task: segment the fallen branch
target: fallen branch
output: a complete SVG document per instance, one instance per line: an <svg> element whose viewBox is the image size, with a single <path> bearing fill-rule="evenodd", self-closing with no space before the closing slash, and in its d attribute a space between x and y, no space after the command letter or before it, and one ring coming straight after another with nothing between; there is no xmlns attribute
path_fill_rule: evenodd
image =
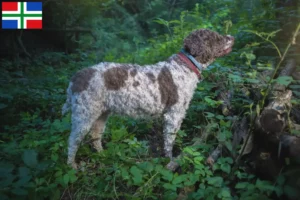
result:
<svg viewBox="0 0 300 200"><path fill-rule="evenodd" d="M300 158L300 138L296 136L286 135L281 135L279 139L282 144L283 147L287 147L289 151L289 155L293 157Z"/></svg>
<svg viewBox="0 0 300 200"><path fill-rule="evenodd" d="M238 146L241 143L242 139L244 144L246 140L248 127L247 118L245 115L240 122L239 120L239 124L237 124L234 132L233 135L232 147L233 151L232 153L233 157L236 157L236 150ZM246 154L245 152L244 154ZM247 152L248 154L248 151Z"/></svg>
<svg viewBox="0 0 300 200"><path fill-rule="evenodd" d="M290 103L292 95L292 93L290 90L286 90L286 85L275 83L273 89L271 97L268 98L273 99L264 109L261 114L259 118L259 123L263 131L267 132L267 133L271 132L272 133L278 133L282 132L285 127L286 127L288 118L288 114L291 107L291 103ZM289 59L286 65L282 70L279 75L279 77L286 76L291 76L294 71L295 71L296 67L296 63L295 59Z"/></svg>
<svg viewBox="0 0 300 200"><path fill-rule="evenodd" d="M206 161L206 163L210 165L212 167L215 162L220 156L222 152L223 145L221 144L219 144L215 150L210 154Z"/></svg>
<svg viewBox="0 0 300 200"><path fill-rule="evenodd" d="M276 97L273 101L269 103L267 107L265 107L259 118L260 125L262 129L263 130L267 133L281 133L286 126L287 125L288 115L291 105L290 101L292 96L292 91L288 90L284 92L279 95L281 96Z"/></svg>
<svg viewBox="0 0 300 200"><path fill-rule="evenodd" d="M286 66L283 68L278 77L285 76L292 76L293 72L294 73L296 69L296 60L294 59L289 59L287 62ZM273 86L273 91L280 91L278 92L286 90L286 86L281 84L275 83L274 88Z"/></svg>

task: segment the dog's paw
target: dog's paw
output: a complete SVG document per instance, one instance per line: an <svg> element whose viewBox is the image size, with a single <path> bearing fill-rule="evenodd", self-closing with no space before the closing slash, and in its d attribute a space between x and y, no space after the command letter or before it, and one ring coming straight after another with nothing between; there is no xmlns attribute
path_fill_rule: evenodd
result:
<svg viewBox="0 0 300 200"><path fill-rule="evenodd" d="M67 164L75 170L78 170L78 166L75 162L73 163L69 163Z"/></svg>
<svg viewBox="0 0 300 200"><path fill-rule="evenodd" d="M173 171L174 171L178 168L179 164L173 160L172 160L165 166L168 170Z"/></svg>

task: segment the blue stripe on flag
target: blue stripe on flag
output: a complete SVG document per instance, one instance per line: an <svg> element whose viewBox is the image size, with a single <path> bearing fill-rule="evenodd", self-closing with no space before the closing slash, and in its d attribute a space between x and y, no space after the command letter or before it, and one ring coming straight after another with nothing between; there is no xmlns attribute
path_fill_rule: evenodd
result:
<svg viewBox="0 0 300 200"><path fill-rule="evenodd" d="M18 29L18 21L16 20L2 20L2 28L5 29Z"/></svg>
<svg viewBox="0 0 300 200"><path fill-rule="evenodd" d="M27 11L42 11L42 2L27 2Z"/></svg>

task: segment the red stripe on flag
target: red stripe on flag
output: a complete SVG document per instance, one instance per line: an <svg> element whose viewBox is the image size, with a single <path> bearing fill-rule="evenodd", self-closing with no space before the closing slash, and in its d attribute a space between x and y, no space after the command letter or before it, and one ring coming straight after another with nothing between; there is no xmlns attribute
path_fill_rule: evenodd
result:
<svg viewBox="0 0 300 200"><path fill-rule="evenodd" d="M27 29L42 29L42 20L26 20L27 22Z"/></svg>
<svg viewBox="0 0 300 200"><path fill-rule="evenodd" d="M18 2L2 2L2 11L17 11L18 9Z"/></svg>

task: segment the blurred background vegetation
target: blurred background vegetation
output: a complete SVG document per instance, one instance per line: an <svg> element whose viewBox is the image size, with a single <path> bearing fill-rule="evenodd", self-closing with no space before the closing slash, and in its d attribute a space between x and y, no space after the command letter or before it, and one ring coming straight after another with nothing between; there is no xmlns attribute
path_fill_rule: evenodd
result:
<svg viewBox="0 0 300 200"><path fill-rule="evenodd" d="M300 59L299 35L291 39L300 21L300 2L296 0L104 0L43 0L43 30L22 30L0 31L0 166L0 199L261 199L300 199L300 172L299 163L300 147L298 124L300 124L299 104L300 90L298 75ZM179 161L180 167L174 172L164 169L169 160L161 156L161 145L162 137L160 120L135 120L127 117L113 116L109 120L104 140L105 150L99 154L92 149L88 137L78 152L78 159L83 169L77 172L66 165L67 140L70 129L70 116L61 117L61 108L66 98L65 91L71 76L80 69L105 61L144 64L151 64L165 59L180 50L184 38L194 29L207 28L223 34L229 34L235 36L235 43L233 51L230 55L219 59L203 74L204 79L198 87L177 139L175 153L186 152ZM271 83L279 84L292 91L291 108L287 109L287 124L279 133L292 138L293 146L278 140L283 135L267 134L274 136L270 139L264 136L264 131L254 130L254 120L271 100L267 91ZM245 117L248 131L256 134L247 155L242 150L247 136L239 134L239 125ZM271 76L279 62L280 71L291 58L296 63L293 72L280 78L276 72ZM210 165L205 162L220 145L222 150ZM283 57L283 53L288 44L292 44L287 54ZM201 138L202 144L192 145L196 138ZM237 141L237 137L243 138Z"/></svg>

